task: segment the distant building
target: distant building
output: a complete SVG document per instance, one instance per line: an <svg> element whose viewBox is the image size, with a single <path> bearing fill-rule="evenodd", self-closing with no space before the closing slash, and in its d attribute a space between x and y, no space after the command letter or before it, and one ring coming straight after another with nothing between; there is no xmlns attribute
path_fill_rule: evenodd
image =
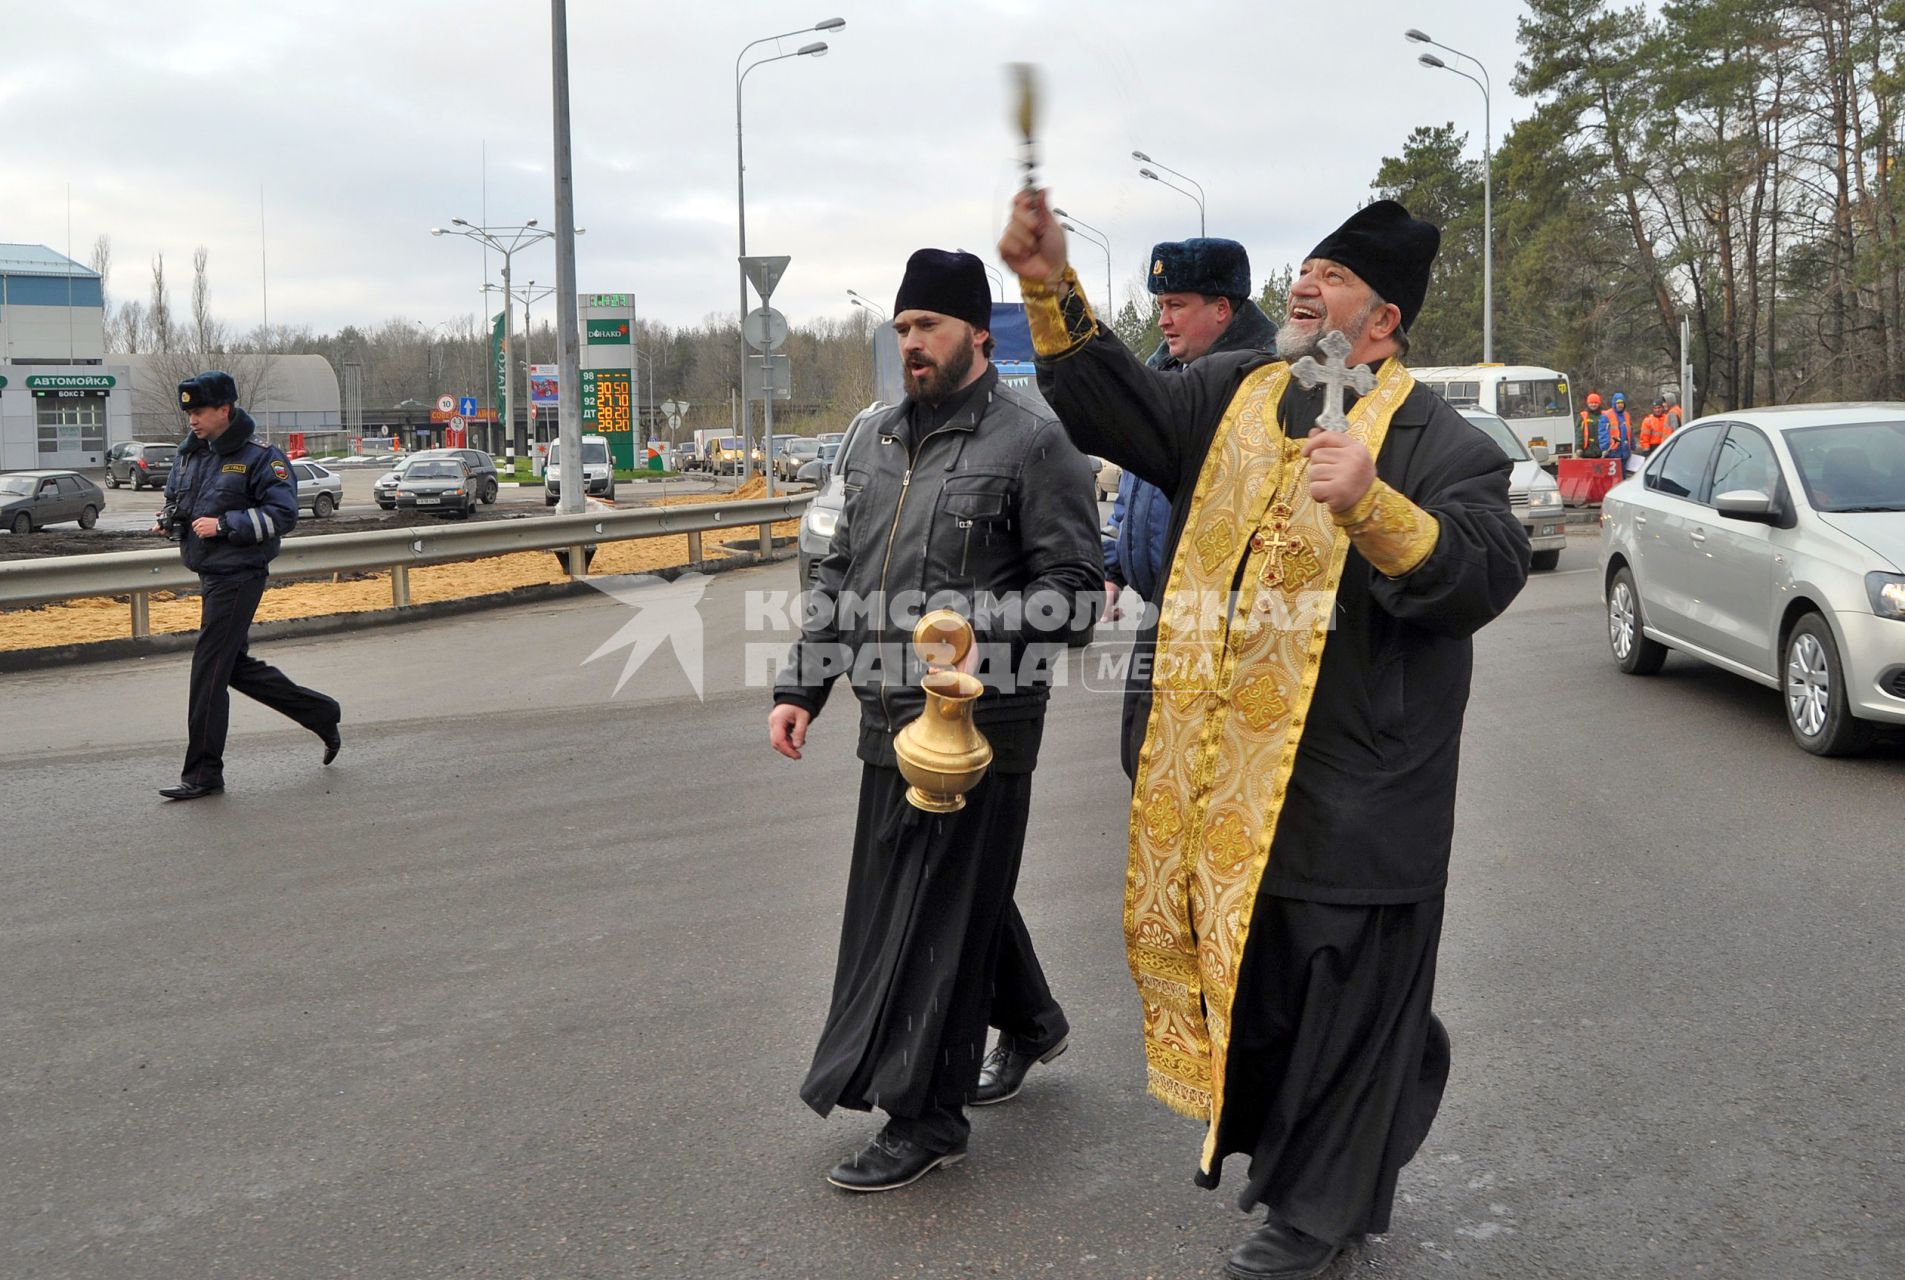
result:
<svg viewBox="0 0 1905 1280"><path fill-rule="evenodd" d="M184 424L175 404L177 380L206 367L225 367L239 382L242 403L271 437L341 430L339 382L327 359L313 355L120 354L106 352L103 289L99 274L45 246L0 243L0 471L50 467L103 468L105 452L115 443L132 439L174 440L183 434Z"/></svg>

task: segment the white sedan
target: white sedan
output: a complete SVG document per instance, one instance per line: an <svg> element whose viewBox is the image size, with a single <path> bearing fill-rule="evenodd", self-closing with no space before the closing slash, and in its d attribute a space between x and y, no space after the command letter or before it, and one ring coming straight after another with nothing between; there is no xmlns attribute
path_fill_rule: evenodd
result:
<svg viewBox="0 0 1905 1280"><path fill-rule="evenodd" d="M1867 745L1880 725L1905 725L1905 403L1872 403L1744 410L1705 417L1682 428L1651 455L1643 472L1610 490L1602 506L1601 557L1607 624L1613 658L1624 673L1657 673L1670 647L1782 692L1790 732L1801 748L1822 756L1854 753Z"/></svg>

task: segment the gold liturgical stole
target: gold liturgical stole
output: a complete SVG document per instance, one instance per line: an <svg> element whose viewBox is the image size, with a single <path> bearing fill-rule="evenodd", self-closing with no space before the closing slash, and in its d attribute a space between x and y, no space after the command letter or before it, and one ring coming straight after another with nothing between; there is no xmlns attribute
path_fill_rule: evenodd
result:
<svg viewBox="0 0 1905 1280"><path fill-rule="evenodd" d="M1231 1008L1252 914L1313 693L1351 538L1310 495L1300 440L1285 438L1276 411L1292 377L1289 365L1277 362L1247 375L1232 400L1205 458L1163 596L1153 672L1154 699L1134 787L1124 921L1130 964L1143 1001L1149 1091L1177 1111L1209 1121L1201 1166L1210 1172L1223 1103ZM1348 414L1348 431L1378 457L1392 418L1409 394L1415 379L1392 358L1382 365L1376 385Z"/></svg>

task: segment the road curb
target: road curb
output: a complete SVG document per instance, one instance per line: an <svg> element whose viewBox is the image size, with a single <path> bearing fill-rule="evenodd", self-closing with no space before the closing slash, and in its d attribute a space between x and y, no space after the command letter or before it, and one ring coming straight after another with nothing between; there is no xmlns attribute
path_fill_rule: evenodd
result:
<svg viewBox="0 0 1905 1280"><path fill-rule="evenodd" d="M388 609L255 623L249 635L253 643L320 637L370 627L390 626L585 595L594 590L585 582L574 580L515 588L508 591ZM0 651L0 675L190 651L196 646L197 630L22 650ZM733 553L713 561L642 571L646 575L670 581L691 571L710 575L795 559L795 539L780 540L774 553L764 557L757 552Z"/></svg>

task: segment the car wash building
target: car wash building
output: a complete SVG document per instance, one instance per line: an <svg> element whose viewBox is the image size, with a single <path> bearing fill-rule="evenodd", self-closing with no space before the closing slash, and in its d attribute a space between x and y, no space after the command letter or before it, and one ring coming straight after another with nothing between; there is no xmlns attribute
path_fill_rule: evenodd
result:
<svg viewBox="0 0 1905 1280"><path fill-rule="evenodd" d="M103 285L98 273L42 245L0 243L0 471L46 468L98 469L111 445L130 440L177 441L186 429L176 405L176 381L208 367L224 368L239 381L241 400L269 440L283 444L295 433L323 434L341 432L339 385L334 369L323 356L280 354L123 354L107 352Z"/></svg>
<svg viewBox="0 0 1905 1280"><path fill-rule="evenodd" d="M108 365L104 348L103 291L99 274L44 246L0 243L0 470L102 466L110 443L127 437L132 392L123 366Z"/></svg>

